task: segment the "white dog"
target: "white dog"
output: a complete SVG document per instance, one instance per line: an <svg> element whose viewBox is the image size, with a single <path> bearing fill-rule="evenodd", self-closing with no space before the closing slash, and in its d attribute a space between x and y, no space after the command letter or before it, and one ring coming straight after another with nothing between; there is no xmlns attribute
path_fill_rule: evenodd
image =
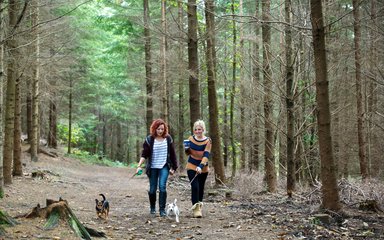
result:
<svg viewBox="0 0 384 240"><path fill-rule="evenodd" d="M167 205L166 214L168 217L172 215L175 215L175 219L178 224L179 222L179 216L180 212L178 206L176 205L177 199L175 199L173 203L170 203Z"/></svg>

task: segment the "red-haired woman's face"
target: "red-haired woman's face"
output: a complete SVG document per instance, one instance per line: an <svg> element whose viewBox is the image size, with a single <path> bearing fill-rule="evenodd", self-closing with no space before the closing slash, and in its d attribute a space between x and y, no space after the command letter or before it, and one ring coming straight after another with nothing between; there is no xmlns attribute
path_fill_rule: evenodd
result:
<svg viewBox="0 0 384 240"><path fill-rule="evenodd" d="M156 129L156 136L162 137L164 133L165 129L165 128L164 124L159 125Z"/></svg>

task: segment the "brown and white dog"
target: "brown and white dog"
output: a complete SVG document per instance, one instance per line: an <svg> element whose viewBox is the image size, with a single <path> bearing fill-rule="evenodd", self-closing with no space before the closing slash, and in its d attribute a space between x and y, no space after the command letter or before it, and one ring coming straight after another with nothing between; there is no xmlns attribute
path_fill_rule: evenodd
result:
<svg viewBox="0 0 384 240"><path fill-rule="evenodd" d="M96 205L95 210L96 208L96 213L99 218L102 218L106 220L108 219L109 212L110 208L109 203L106 199L105 195L104 194L100 194L98 195L102 196L103 200L101 200L95 199Z"/></svg>

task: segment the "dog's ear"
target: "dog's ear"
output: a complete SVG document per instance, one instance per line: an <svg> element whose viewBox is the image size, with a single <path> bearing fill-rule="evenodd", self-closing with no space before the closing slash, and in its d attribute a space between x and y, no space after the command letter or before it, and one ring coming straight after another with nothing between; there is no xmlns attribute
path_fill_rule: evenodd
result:
<svg viewBox="0 0 384 240"><path fill-rule="evenodd" d="M97 199L95 199L95 200L95 201L97 205L99 200Z"/></svg>
<svg viewBox="0 0 384 240"><path fill-rule="evenodd" d="M176 206L177 199L176 200L175 198L174 203Z"/></svg>

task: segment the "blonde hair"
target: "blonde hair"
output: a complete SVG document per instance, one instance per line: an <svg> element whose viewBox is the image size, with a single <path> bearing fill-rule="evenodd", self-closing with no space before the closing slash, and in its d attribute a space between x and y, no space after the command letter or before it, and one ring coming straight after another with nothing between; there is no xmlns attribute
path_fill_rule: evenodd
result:
<svg viewBox="0 0 384 240"><path fill-rule="evenodd" d="M206 132L205 122L202 120L198 120L194 123L193 128L194 129L198 126L200 126L203 130L203 134L207 133Z"/></svg>

